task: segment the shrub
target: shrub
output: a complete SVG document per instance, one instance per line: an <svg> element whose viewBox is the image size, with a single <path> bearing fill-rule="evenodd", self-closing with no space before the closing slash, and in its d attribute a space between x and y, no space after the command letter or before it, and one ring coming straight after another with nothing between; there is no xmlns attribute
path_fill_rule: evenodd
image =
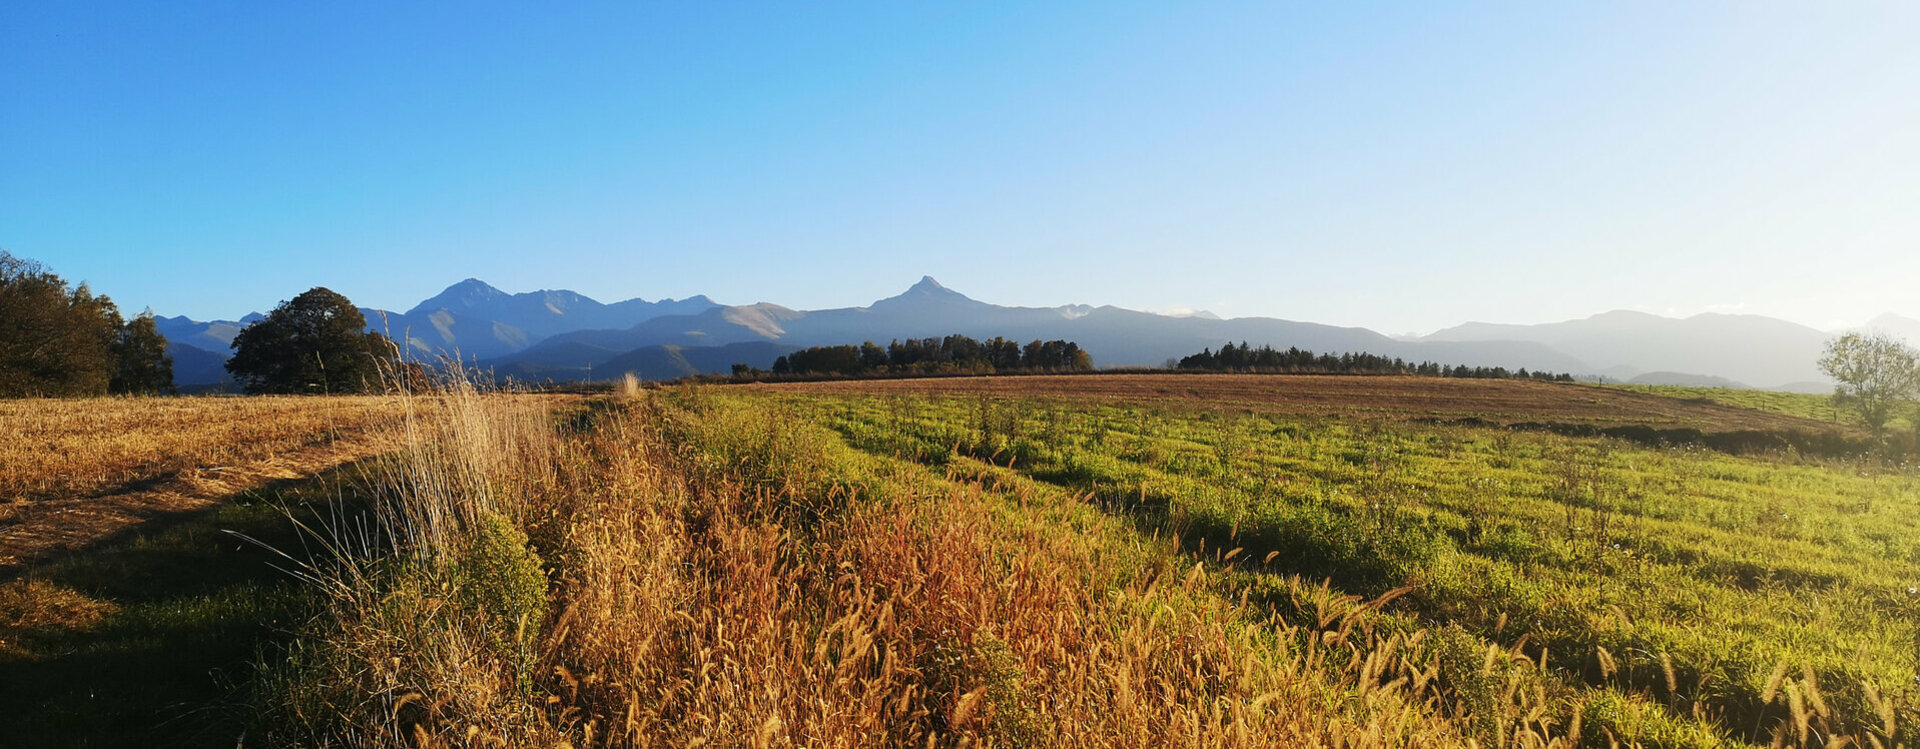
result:
<svg viewBox="0 0 1920 749"><path fill-rule="evenodd" d="M488 629L503 660L513 666L524 692L531 682L532 652L548 610L547 581L540 557L528 544L527 536L498 513L487 512L479 517L467 546L455 565L455 581L464 603L478 613L481 626Z"/></svg>

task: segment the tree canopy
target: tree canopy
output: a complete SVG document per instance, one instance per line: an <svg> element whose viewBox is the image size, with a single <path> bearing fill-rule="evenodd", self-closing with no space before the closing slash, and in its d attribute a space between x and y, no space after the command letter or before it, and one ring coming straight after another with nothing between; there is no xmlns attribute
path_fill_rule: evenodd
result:
<svg viewBox="0 0 1920 749"><path fill-rule="evenodd" d="M137 316L122 327L113 346L116 365L109 387L110 392L149 395L174 392L173 360L166 352L167 340L158 330L153 314L149 311Z"/></svg>
<svg viewBox="0 0 1920 749"><path fill-rule="evenodd" d="M73 287L39 263L0 251L0 397L52 397L100 395L108 392L155 393L171 390L171 363L165 359L165 338L154 328L149 315L124 325L117 307L107 296L95 295L85 283Z"/></svg>
<svg viewBox="0 0 1920 749"><path fill-rule="evenodd" d="M1881 334L1850 333L1829 341L1819 362L1821 370L1838 382L1833 397L1836 404L1854 411L1863 425L1878 435L1898 410L1920 396L1920 353L1903 342ZM1916 426L1920 426L1920 417L1916 417Z"/></svg>
<svg viewBox="0 0 1920 749"><path fill-rule="evenodd" d="M981 374L1021 371L1085 371L1093 368L1090 356L1074 342L1061 340L1047 341L1036 340L1024 345L999 336L982 341L958 334L937 338L895 340L883 348L870 340L859 345L818 346L799 350L777 359L773 366L773 374L863 376L885 374Z"/></svg>
<svg viewBox="0 0 1920 749"><path fill-rule="evenodd" d="M1571 375L1521 369L1511 371L1501 367L1443 365L1428 361L1415 363L1363 352L1351 352L1340 354L1320 354L1297 348L1279 350L1269 346L1255 348L1243 342L1237 345L1228 342L1216 352L1210 349L1180 359L1174 367L1182 370L1281 373L1297 373L1392 374L1475 379L1526 379L1563 382L1574 381Z"/></svg>
<svg viewBox="0 0 1920 749"><path fill-rule="evenodd" d="M235 353L225 366L248 393L331 394L370 392L381 387L387 366L395 361L398 349L384 336L366 330L365 318L347 298L324 287L315 287L276 307L271 313L242 330L233 341Z"/></svg>

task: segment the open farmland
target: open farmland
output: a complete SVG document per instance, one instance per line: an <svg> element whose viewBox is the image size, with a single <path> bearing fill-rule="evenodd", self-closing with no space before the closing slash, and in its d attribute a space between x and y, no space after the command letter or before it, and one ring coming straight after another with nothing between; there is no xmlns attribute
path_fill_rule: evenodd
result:
<svg viewBox="0 0 1920 749"><path fill-rule="evenodd" d="M137 398L0 401L0 434L10 435L0 448L0 570L1 574L55 550L76 548L157 517L205 509L223 497L271 480L301 477L394 448L395 442L373 436L401 416L400 402L382 397L263 398Z"/></svg>
<svg viewBox="0 0 1920 749"><path fill-rule="evenodd" d="M589 400L448 394L393 400L406 430L373 429L392 451L352 472L274 490L295 503L346 501L348 521L312 537L273 528L273 499L251 491L174 532L37 566L0 589L0 664L9 684L56 683L5 697L32 706L34 745L61 745L57 731L101 723L89 670L201 685L186 704L128 700L94 745L141 745L135 729L158 714L188 744L380 746L499 744L597 746L1483 746L1914 746L1920 698L1920 476L1909 466L1772 451L1741 454L1501 426L1575 422L1709 431L1831 428L1789 416L1585 386L1365 377L1101 376L674 387ZM242 668L244 690L208 690L204 673L101 655L178 641L167 650L231 665L235 642L261 650ZM171 549L195 562L162 568L176 597L146 601L157 583L118 581ZM273 539L292 559L221 541L222 526ZM302 399L322 411L343 399Z"/></svg>
<svg viewBox="0 0 1920 749"><path fill-rule="evenodd" d="M1553 423L1599 427L1644 426L1662 429L1697 429L1705 432L1762 431L1851 432L1848 428L1801 414L1752 409L1701 398L1676 398L1654 393L1569 383L1397 376L1215 374L965 377L753 385L778 392L940 395L1045 398L1092 402L1125 401L1218 410L1234 409L1293 416L1331 416L1396 420L1474 420L1498 424Z"/></svg>
<svg viewBox="0 0 1920 749"><path fill-rule="evenodd" d="M1712 402L1745 409L1789 415L1834 424L1852 424L1853 414L1847 409L1836 405L1829 395L1711 387L1653 385L1610 385L1606 387L1694 401ZM1887 426L1895 430L1912 428L1910 419L1896 413Z"/></svg>
<svg viewBox="0 0 1920 749"><path fill-rule="evenodd" d="M295 551L312 540L293 530L289 513L310 525L325 522L331 507L376 483L364 462L405 447L409 420L436 418L437 401L384 396L42 399L0 401L0 533L0 695L10 718L0 720L1 746L72 746L233 745L233 736L211 731L210 726L238 726L230 699L261 644L284 634L308 605L308 592L284 571L289 561L228 531ZM490 406L508 412L541 411L568 398L517 396Z"/></svg>
<svg viewBox="0 0 1920 749"><path fill-rule="evenodd" d="M1517 382L1313 377L1078 377L835 383L770 388L779 404L830 424L847 443L872 454L972 473L1019 477L1080 494L1086 502L1132 519L1143 532L1178 533L1199 556L1240 547L1233 581L1286 617L1302 616L1285 575L1330 580L1338 590L1365 596L1411 587L1395 608L1409 626L1442 626L1538 658L1545 676L1613 736L1660 745L1711 745L1735 739L1767 743L1783 721L1805 712L1789 701L1821 684L1830 714L1864 726L1902 715L1911 729L1920 681L1920 479L1910 467L1746 457L1483 427L1425 423L1422 417L1492 423L1588 419L1712 429L1821 429L1817 422L1713 404L1588 387Z"/></svg>

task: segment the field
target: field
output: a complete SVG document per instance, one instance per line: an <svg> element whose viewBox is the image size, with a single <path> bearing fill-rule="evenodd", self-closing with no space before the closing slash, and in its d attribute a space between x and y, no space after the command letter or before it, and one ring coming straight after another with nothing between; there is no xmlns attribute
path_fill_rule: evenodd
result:
<svg viewBox="0 0 1920 749"><path fill-rule="evenodd" d="M669 389L582 400L453 392L407 399L364 439L401 448L344 473L247 492L181 528L31 567L0 594L0 680L65 679L71 693L87 678L64 669L163 631L224 632L228 649L198 656L232 662L234 639L256 649L232 689L194 692L208 704L171 724L187 743L267 745L872 746L1834 746L1915 746L1920 700L1920 472L1873 457L1817 457L1795 449L1717 450L1695 444L1562 434L1545 426L1835 435L1833 425L1797 416L1616 389L1527 382L1209 375L976 378ZM176 624L104 581L155 550L215 558L221 524L273 539L294 576L253 576L175 598ZM33 698L35 736L79 724L102 708L75 699ZM305 512L310 534L274 526L270 494ZM274 555L250 546L219 568L263 567ZM70 599L55 617L25 600ZM322 412L339 400L304 399Z"/></svg>
<svg viewBox="0 0 1920 749"><path fill-rule="evenodd" d="M1636 385L1613 385L1608 387L1669 397L1711 402L1755 410L1795 416L1830 423L1844 423L1853 416L1846 409L1836 406L1830 396L1813 394L1703 387ZM1889 423L1891 429L1911 429L1911 420L1897 414Z"/></svg>
<svg viewBox="0 0 1920 749"><path fill-rule="evenodd" d="M269 481L313 475L336 465L394 449L397 443L377 444L369 438L377 426L392 423L402 411L394 399L372 397L313 399L265 396L261 398L136 398L0 401L0 434L12 435L0 447L0 517L0 574L57 551L76 549L146 520L207 508L219 498Z"/></svg>
<svg viewBox="0 0 1920 749"><path fill-rule="evenodd" d="M1216 410L1236 409L1296 417L1334 416L1394 420L1471 420L1504 425L1531 423L1582 424L1598 427L1635 426L1725 432L1744 430L1805 431L1821 432L1842 429L1831 422L1808 418L1811 414L1758 409L1691 396L1677 397L1622 389L1517 380L1487 380L1394 376L1195 374L1189 375L1107 376L969 377L763 385L753 387L784 392L886 394L1044 398L1095 403L1119 401Z"/></svg>

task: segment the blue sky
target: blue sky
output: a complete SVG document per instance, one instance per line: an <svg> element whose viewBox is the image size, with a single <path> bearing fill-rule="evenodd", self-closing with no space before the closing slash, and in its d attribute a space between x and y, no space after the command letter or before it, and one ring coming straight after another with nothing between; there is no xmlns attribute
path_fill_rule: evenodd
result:
<svg viewBox="0 0 1920 749"><path fill-rule="evenodd" d="M1138 3L751 3L469 4L431 9L396 3L20 3L0 26L0 249L35 259L132 307L205 319L261 310L319 284L367 305L402 309L469 275L511 291L566 287L605 300L710 295L726 303L771 301L801 308L859 305L900 291L926 273L976 298L1003 304L1099 303L1162 311L1192 308L1419 332L1465 321L1544 322L1622 308L1668 313L1753 311L1829 328L1889 311L1920 318L1920 3Z"/></svg>

